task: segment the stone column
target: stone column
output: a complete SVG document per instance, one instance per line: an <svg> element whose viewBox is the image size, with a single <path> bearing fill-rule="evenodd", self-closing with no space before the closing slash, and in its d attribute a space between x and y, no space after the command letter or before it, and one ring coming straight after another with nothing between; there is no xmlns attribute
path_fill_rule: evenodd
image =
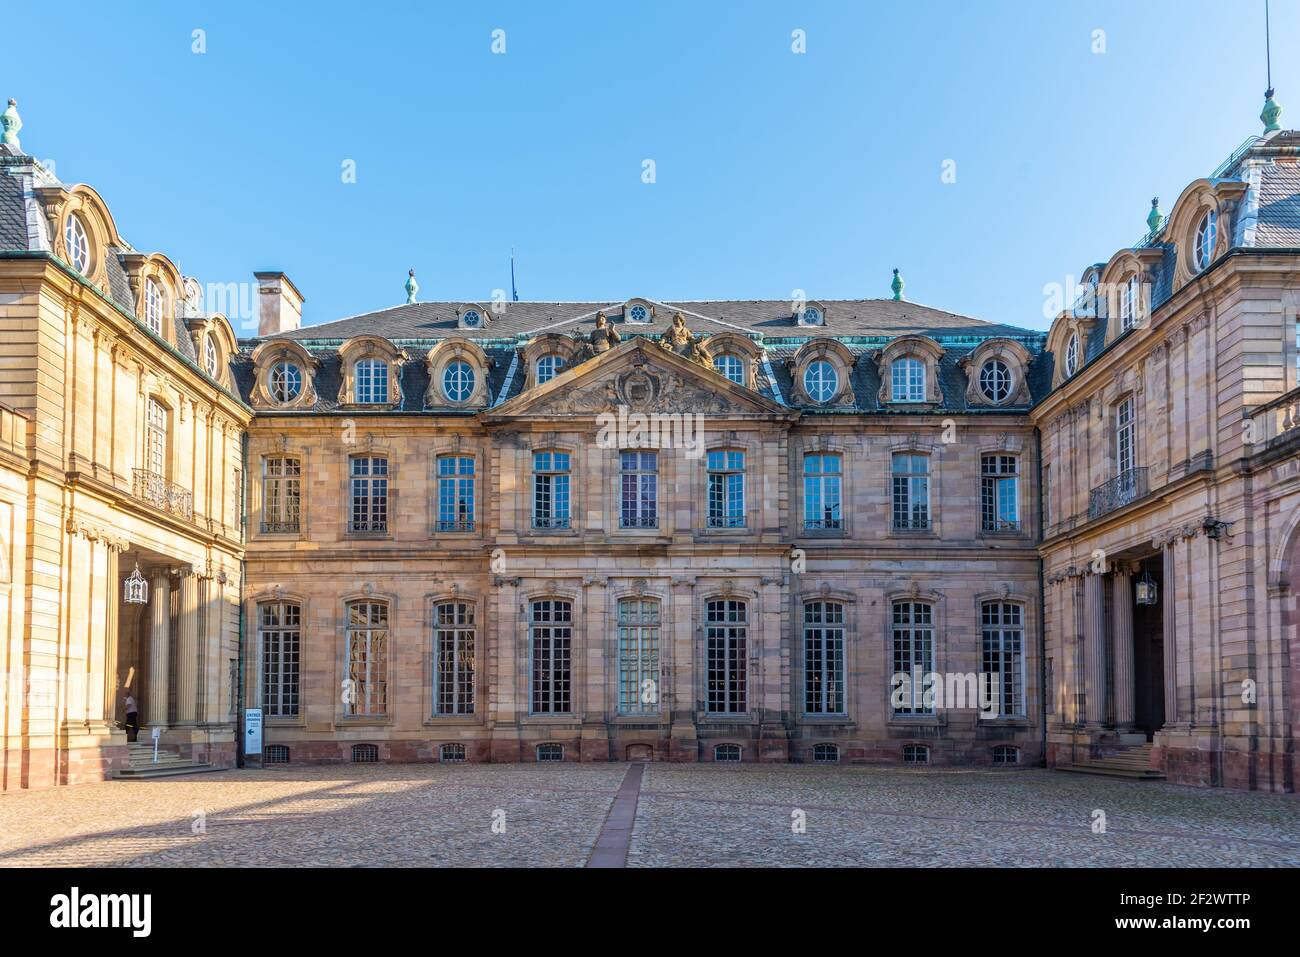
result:
<svg viewBox="0 0 1300 957"><path fill-rule="evenodd" d="M1177 720L1177 649L1176 644L1175 567L1174 546L1171 541L1162 548L1163 570L1161 589L1163 593L1160 597L1162 616L1164 689L1164 723L1167 728L1174 725Z"/></svg>
<svg viewBox="0 0 1300 957"><path fill-rule="evenodd" d="M183 569L179 576L179 596L176 673L177 679L177 724L194 724L197 719L198 635L199 627L198 576L190 569Z"/></svg>
<svg viewBox="0 0 1300 957"><path fill-rule="evenodd" d="M1114 668L1115 720L1117 730L1121 732L1132 732L1135 720L1135 692L1133 619L1134 601L1133 568L1128 565L1116 566L1113 581L1113 615L1112 648Z"/></svg>
<svg viewBox="0 0 1300 957"><path fill-rule="evenodd" d="M126 546L121 541L108 544L106 560L107 593L105 611L104 634L105 638L103 655L104 667L103 686L102 719L110 724L115 721L119 702L119 603L122 599L122 584L119 568L119 552Z"/></svg>
<svg viewBox="0 0 1300 957"><path fill-rule="evenodd" d="M226 717L223 713L222 681L224 673L221 651L223 624L223 611L224 571L207 580L205 611L207 617L204 636L206 644L204 681L206 686L206 695L204 721L211 724L225 723ZM255 664L260 668L260 658Z"/></svg>
<svg viewBox="0 0 1300 957"><path fill-rule="evenodd" d="M1086 697L1085 708L1086 723L1091 726L1100 727L1105 723L1106 713L1105 680L1106 676L1106 658L1104 616L1104 579L1096 573L1090 573L1085 576L1084 593L1085 692Z"/></svg>
<svg viewBox="0 0 1300 957"><path fill-rule="evenodd" d="M150 656L149 687L146 699L147 709L146 720L149 727L166 728L168 716L170 619L170 578L165 572L154 577L151 583L150 608Z"/></svg>

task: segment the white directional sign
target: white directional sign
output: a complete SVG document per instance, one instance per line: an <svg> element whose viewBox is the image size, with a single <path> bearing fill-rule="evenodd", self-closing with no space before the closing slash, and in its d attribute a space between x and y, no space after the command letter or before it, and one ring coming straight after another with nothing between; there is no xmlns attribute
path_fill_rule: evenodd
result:
<svg viewBox="0 0 1300 957"><path fill-rule="evenodd" d="M260 755L262 751L262 709L246 709L245 723L244 750L244 755Z"/></svg>

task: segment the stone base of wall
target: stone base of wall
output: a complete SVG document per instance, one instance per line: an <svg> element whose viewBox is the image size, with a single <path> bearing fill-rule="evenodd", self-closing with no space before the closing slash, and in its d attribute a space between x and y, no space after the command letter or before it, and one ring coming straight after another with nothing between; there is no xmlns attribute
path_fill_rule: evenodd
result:
<svg viewBox="0 0 1300 957"><path fill-rule="evenodd" d="M109 779L113 772L129 766L128 751L124 743L98 746L58 749L53 747L14 749L5 752L0 770L0 790L41 789L60 786L99 782Z"/></svg>

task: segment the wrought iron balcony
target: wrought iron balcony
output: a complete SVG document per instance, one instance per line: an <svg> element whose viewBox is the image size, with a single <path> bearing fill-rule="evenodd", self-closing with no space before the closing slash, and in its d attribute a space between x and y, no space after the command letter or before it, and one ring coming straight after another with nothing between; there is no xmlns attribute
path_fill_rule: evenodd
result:
<svg viewBox="0 0 1300 957"><path fill-rule="evenodd" d="M1144 497L1148 492L1148 467L1129 468L1116 477L1091 491L1089 505L1089 519L1095 519Z"/></svg>
<svg viewBox="0 0 1300 957"><path fill-rule="evenodd" d="M163 476L144 469L134 469L133 474L133 497L169 514L188 520L193 520L193 493L168 480Z"/></svg>
<svg viewBox="0 0 1300 957"><path fill-rule="evenodd" d="M537 529L566 529L570 528L570 518L567 516L552 516L535 514L533 518L533 527Z"/></svg>
<svg viewBox="0 0 1300 957"><path fill-rule="evenodd" d="M300 533L300 522L296 519L281 521L262 521L260 529L263 534L267 534Z"/></svg>

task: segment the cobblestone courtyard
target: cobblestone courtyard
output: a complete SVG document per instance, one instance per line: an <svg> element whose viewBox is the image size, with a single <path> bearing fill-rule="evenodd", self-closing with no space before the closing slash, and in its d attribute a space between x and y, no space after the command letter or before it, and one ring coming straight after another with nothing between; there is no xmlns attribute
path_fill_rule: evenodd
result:
<svg viewBox="0 0 1300 957"><path fill-rule="evenodd" d="M559 765L416 765L311 767L219 772L143 782L117 782L0 795L0 866L94 865L99 866L445 866L581 866L614 858L633 866L853 866L1060 865L1083 866L1300 866L1300 800L1295 796L1203 790L1044 771L898 770L859 767L567 764ZM1096 811L1105 812L1106 833L1093 833Z"/></svg>

